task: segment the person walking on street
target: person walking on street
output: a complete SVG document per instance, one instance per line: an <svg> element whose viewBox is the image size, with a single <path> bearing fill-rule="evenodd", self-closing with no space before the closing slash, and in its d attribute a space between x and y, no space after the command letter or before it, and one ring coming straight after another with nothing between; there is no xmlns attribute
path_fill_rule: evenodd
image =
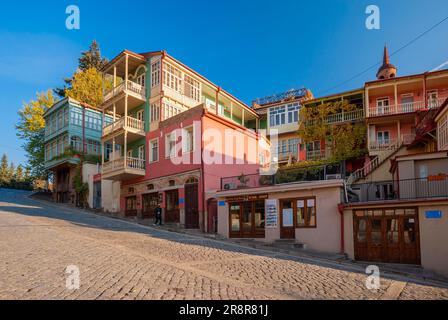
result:
<svg viewBox="0 0 448 320"><path fill-rule="evenodd" d="M160 206L161 205L157 205L157 207L156 207L154 212L155 214L155 219L156 217L154 225L160 225L158 226L162 225L162 210Z"/></svg>

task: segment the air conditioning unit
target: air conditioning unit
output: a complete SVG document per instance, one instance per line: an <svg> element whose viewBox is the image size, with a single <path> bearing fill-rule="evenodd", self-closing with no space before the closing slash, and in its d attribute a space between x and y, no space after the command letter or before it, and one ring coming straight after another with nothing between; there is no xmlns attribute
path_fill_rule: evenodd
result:
<svg viewBox="0 0 448 320"><path fill-rule="evenodd" d="M342 179L341 174L327 174L326 176L326 180Z"/></svg>

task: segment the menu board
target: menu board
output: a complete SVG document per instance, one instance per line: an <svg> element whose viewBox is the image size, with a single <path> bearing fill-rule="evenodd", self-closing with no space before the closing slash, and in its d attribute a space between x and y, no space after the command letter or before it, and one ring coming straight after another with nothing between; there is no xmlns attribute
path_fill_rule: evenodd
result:
<svg viewBox="0 0 448 320"><path fill-rule="evenodd" d="M277 204L277 200L273 199L267 199L266 201L265 199L266 215L265 228L275 228L277 227L278 215Z"/></svg>

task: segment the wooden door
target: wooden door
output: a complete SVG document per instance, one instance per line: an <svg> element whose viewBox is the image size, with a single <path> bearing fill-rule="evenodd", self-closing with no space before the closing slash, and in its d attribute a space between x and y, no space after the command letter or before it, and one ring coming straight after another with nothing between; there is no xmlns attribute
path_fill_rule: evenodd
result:
<svg viewBox="0 0 448 320"><path fill-rule="evenodd" d="M295 201L289 200L282 200L280 203L280 239L295 239L295 229L294 225L296 208L295 207Z"/></svg>
<svg viewBox="0 0 448 320"><path fill-rule="evenodd" d="M401 218L402 236L402 240L400 245L401 257L401 262L411 264L421 264L420 254L419 235L418 214L416 213L413 215L406 215Z"/></svg>
<svg viewBox="0 0 448 320"><path fill-rule="evenodd" d="M192 184L186 184L185 187L185 227L188 229L192 229L199 228L199 222L198 199L198 183Z"/></svg>
<svg viewBox="0 0 448 320"><path fill-rule="evenodd" d="M165 218L165 222L171 223L177 223L180 221L179 206L179 200L178 191L177 189L175 190L170 190L165 192L166 199Z"/></svg>
<svg viewBox="0 0 448 320"><path fill-rule="evenodd" d="M142 209L142 217L145 218L155 218L154 213L156 208L159 203L159 196L158 191L154 193L144 194L142 197L143 206Z"/></svg>
<svg viewBox="0 0 448 320"><path fill-rule="evenodd" d="M210 233L217 233L218 227L217 205L217 200L215 199L211 199L208 203L208 210L207 208L208 216L208 225L207 232Z"/></svg>
<svg viewBox="0 0 448 320"><path fill-rule="evenodd" d="M384 261L384 230L383 217L369 217L367 227L368 232L367 233L367 244L368 248L367 249L368 261L380 262Z"/></svg>
<svg viewBox="0 0 448 320"><path fill-rule="evenodd" d="M354 243L355 259L358 260L364 261L368 260L367 232L368 221L367 217L362 217L354 216Z"/></svg>

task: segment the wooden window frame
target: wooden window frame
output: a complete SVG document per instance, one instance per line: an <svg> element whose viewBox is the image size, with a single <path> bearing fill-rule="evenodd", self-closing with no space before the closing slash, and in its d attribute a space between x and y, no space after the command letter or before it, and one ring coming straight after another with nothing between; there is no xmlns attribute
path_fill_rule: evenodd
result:
<svg viewBox="0 0 448 320"><path fill-rule="evenodd" d="M293 203L293 228L300 229L313 229L317 228L317 200L316 196L309 196L311 197L307 197L289 198L279 199L280 209L280 213L279 213L281 216L283 209L283 202L286 201L292 201ZM315 217L315 221L314 225L298 225L297 222L297 201L302 200L303 200L305 204L304 207L305 211L304 220L309 222L310 220L308 216L308 210L307 200L311 200L312 198L314 201Z"/></svg>

